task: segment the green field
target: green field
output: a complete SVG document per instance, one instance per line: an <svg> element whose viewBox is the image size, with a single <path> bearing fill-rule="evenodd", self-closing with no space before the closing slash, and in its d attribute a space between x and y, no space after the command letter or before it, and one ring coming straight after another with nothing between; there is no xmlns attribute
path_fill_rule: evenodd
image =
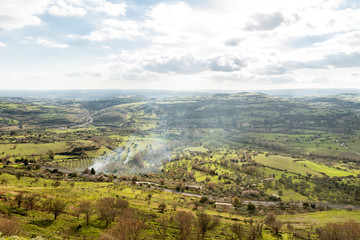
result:
<svg viewBox="0 0 360 240"><path fill-rule="evenodd" d="M46 155L49 150L53 150L55 152L62 152L69 148L69 145L65 142L56 142L54 143L44 143L40 144L28 143L21 144L23 143L17 144L0 144L0 151L1 155L0 156L4 156L8 154L22 156L35 154L33 155Z"/></svg>
<svg viewBox="0 0 360 240"><path fill-rule="evenodd" d="M314 176L320 176L322 175L318 172L310 168L308 168L304 166L298 162L294 158L276 155L271 155L267 157L263 154L259 154L258 156L254 157L254 160L266 166L272 167L278 169L285 170L292 173L295 173L303 175L311 174Z"/></svg>
<svg viewBox="0 0 360 240"><path fill-rule="evenodd" d="M316 163L311 161L305 160L303 161L298 161L298 163L302 164L306 167L314 170L321 173L325 174L330 177L337 177L354 175L356 174L349 172L342 170L337 169L332 167L329 167L325 165Z"/></svg>
<svg viewBox="0 0 360 240"><path fill-rule="evenodd" d="M360 211L336 210L331 210L333 211L320 212L303 214L299 214L294 216L289 215L285 215L279 216L280 219L286 222L288 222L299 225L305 225L309 226L310 225L317 226L325 224L331 222L339 223L340 222L344 222L352 219L358 221L356 222L360 222Z"/></svg>

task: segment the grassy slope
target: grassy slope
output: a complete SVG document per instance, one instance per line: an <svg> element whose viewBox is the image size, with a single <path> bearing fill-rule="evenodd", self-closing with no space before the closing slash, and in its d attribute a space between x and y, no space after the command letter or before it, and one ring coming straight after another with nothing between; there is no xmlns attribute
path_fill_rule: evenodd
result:
<svg viewBox="0 0 360 240"><path fill-rule="evenodd" d="M325 165L316 163L311 161L305 160L307 161L298 161L298 163L302 164L308 168L312 169L318 172L323 173L330 177L338 177L354 175L355 174L346 171L337 169L335 168L329 167Z"/></svg>
<svg viewBox="0 0 360 240"><path fill-rule="evenodd" d="M276 155L271 155L265 158L265 154L258 154L260 155L254 157L255 161L267 166L279 169L286 170L289 172L300 174L302 175L311 174L315 176L320 176L322 175L318 172L310 168L308 168L299 163L295 161L296 159L289 157L282 156Z"/></svg>

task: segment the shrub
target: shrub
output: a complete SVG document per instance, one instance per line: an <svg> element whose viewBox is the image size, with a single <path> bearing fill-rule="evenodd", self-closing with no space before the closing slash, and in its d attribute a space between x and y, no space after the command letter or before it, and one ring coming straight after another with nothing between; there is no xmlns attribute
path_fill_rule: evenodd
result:
<svg viewBox="0 0 360 240"><path fill-rule="evenodd" d="M160 213L164 213L164 211L165 211L167 206L166 205L165 203L162 203L158 205L158 209Z"/></svg>
<svg viewBox="0 0 360 240"><path fill-rule="evenodd" d="M18 207L19 208L20 208L24 200L24 194L23 192L19 192L19 193L15 195L15 201Z"/></svg>
<svg viewBox="0 0 360 240"><path fill-rule="evenodd" d="M250 202L249 202L247 206L247 210L250 214L254 214L256 209L255 205Z"/></svg>
<svg viewBox="0 0 360 240"><path fill-rule="evenodd" d="M240 199L236 196L232 199L232 203L234 207L239 207L241 203Z"/></svg>
<svg viewBox="0 0 360 240"><path fill-rule="evenodd" d="M13 218L4 218L0 217L0 231L3 235L7 236L11 236L19 234L20 230L20 227L17 220Z"/></svg>
<svg viewBox="0 0 360 240"><path fill-rule="evenodd" d="M321 240L356 240L360 239L360 224L355 222L354 220L350 220L344 223L327 223L325 227L319 228L318 227L317 232Z"/></svg>
<svg viewBox="0 0 360 240"><path fill-rule="evenodd" d="M18 180L20 180L23 175L23 173L19 171L16 171L15 175Z"/></svg>

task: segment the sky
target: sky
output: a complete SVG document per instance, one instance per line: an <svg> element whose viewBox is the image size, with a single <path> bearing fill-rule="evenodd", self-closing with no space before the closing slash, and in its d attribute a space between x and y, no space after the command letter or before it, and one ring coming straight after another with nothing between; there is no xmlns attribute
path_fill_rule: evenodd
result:
<svg viewBox="0 0 360 240"><path fill-rule="evenodd" d="M195 0L182 1L138 0L129 1L111 0L0 0L0 89L152 89L175 90L239 90L313 88L360 88L360 1L354 0Z"/></svg>

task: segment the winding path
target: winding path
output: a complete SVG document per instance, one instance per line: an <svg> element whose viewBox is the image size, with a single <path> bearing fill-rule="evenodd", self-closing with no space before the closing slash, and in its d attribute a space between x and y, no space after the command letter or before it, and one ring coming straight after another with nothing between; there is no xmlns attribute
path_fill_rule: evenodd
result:
<svg viewBox="0 0 360 240"><path fill-rule="evenodd" d="M346 143L340 143L340 147L341 146L348 150L352 152L360 155L360 153L352 149L348 148L345 144Z"/></svg>

